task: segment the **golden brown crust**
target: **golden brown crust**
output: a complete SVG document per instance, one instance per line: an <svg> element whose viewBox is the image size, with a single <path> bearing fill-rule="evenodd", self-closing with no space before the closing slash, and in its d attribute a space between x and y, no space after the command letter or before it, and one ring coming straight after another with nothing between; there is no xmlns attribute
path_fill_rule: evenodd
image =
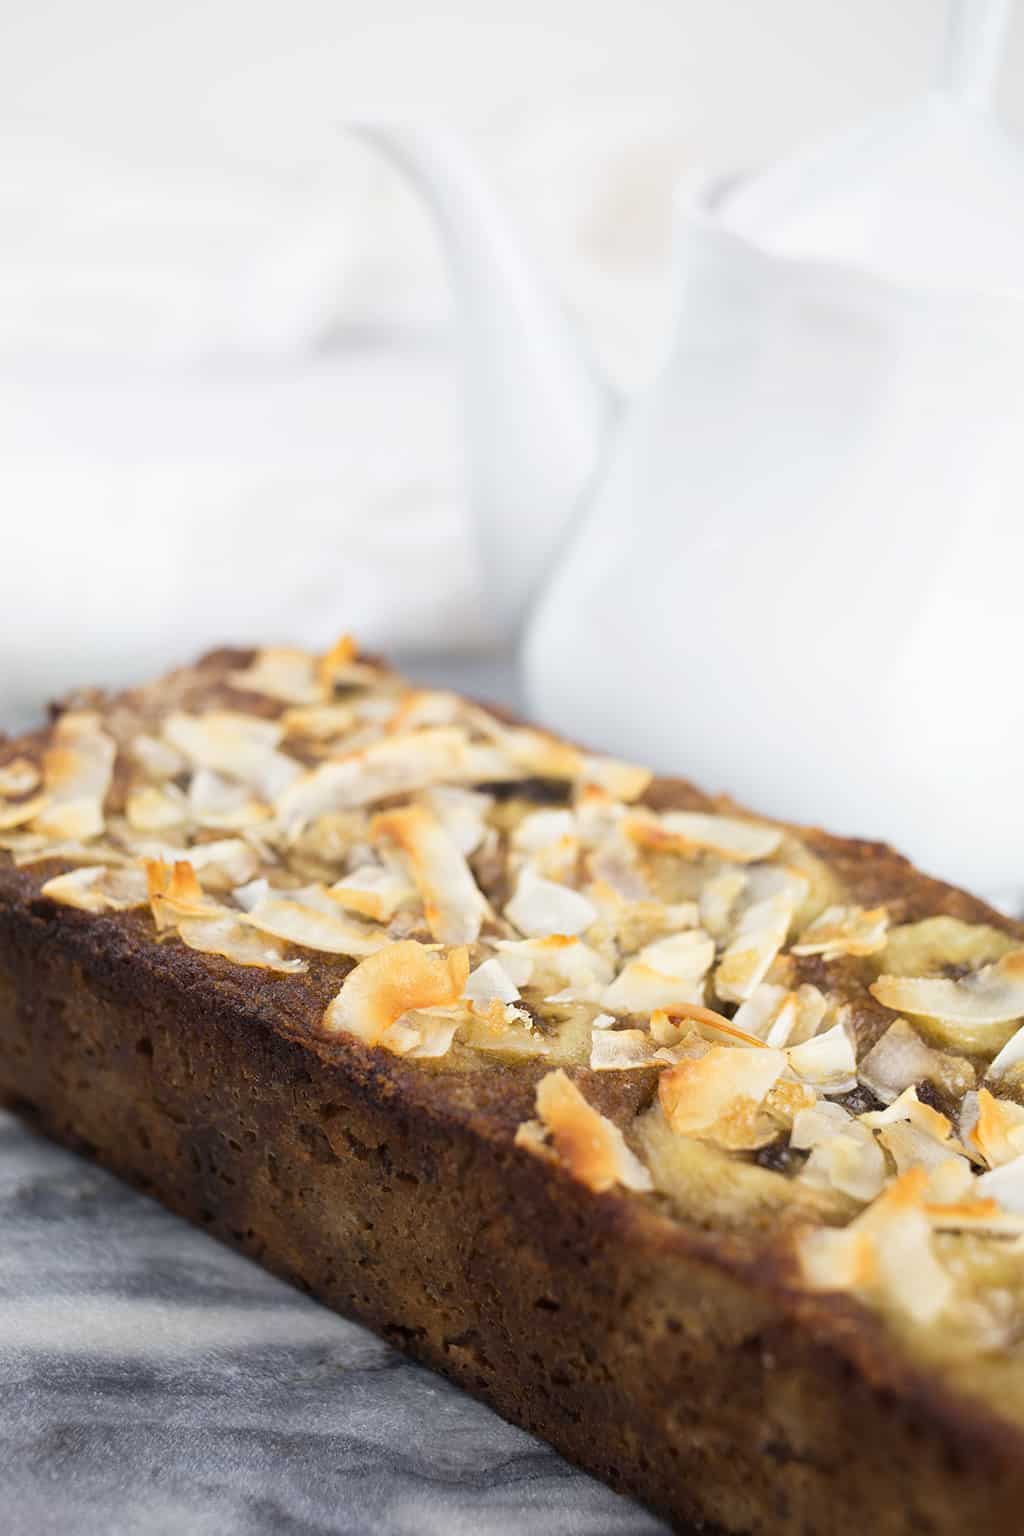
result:
<svg viewBox="0 0 1024 1536"><path fill-rule="evenodd" d="M877 1316L852 1299L808 1293L795 1283L786 1256L756 1232L713 1232L679 1222L661 1198L588 1191L557 1166L514 1150L515 1129L531 1114L541 1065L529 1063L472 1075L426 1071L348 1036L324 1039L317 1026L349 963L312 955L305 975L273 975L153 939L149 916L69 911L38 895L49 866L0 867L0 1094L60 1138L77 1143L169 1204L445 1372L615 1485L640 1495L678 1521L705 1519L733 1532L914 1532L1016 1531L1024 1480L1024 1431L994 1404L958 1391L948 1376L913 1362ZM1024 931L970 896L922 875L888 847L811 832L804 837L863 905L885 902L900 922L943 913L1024 937ZM576 1071L590 1102L615 1121L629 1121L654 1093L653 1073L605 1074ZM220 689L224 668L245 666L251 653L216 653L175 684L181 698ZM683 781L658 780L645 798L654 808L728 808ZM40 740L15 744L18 753L40 751Z"/></svg>

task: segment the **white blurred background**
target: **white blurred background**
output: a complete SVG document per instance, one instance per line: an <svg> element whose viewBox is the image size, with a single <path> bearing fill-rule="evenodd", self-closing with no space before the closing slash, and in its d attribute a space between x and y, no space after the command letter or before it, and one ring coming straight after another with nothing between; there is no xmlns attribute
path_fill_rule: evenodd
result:
<svg viewBox="0 0 1024 1536"><path fill-rule="evenodd" d="M0 119L6 155L0 194L0 722L16 723L44 698L80 681L127 682L219 639L290 638L318 644L349 627L367 644L407 653L482 652L490 639L461 482L457 400L444 276L423 214L389 169L345 135L345 120L366 113L440 118L465 130L607 366L631 390L651 368L666 324L671 186L685 167L748 168L922 90L933 75L944 21L940 0L865 0L830 6L811 0L635 0L521 0L513 9L482 0L430 9L402 0L176 0L7 0L0 12ZM999 91L1002 120L1024 135L1024 27L1017 21Z"/></svg>

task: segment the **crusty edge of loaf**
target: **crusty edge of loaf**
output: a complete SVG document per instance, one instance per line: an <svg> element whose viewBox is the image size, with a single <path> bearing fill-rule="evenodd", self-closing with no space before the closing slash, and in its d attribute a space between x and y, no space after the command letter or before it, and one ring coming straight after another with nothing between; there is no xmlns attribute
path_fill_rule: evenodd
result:
<svg viewBox="0 0 1024 1536"><path fill-rule="evenodd" d="M139 943L118 924L54 906L0 881L0 1096L168 1204L462 1384L593 1472L681 1521L702 1518L733 1532L888 1533L1015 1530L1024 1486L1024 1434L907 1361L867 1310L838 1298L800 1295L779 1268L736 1240L685 1228L622 1194L594 1195L554 1168L513 1149L509 1125L437 1093L440 1080L354 1041L319 1043L284 1024L268 1006L190 952Z"/></svg>

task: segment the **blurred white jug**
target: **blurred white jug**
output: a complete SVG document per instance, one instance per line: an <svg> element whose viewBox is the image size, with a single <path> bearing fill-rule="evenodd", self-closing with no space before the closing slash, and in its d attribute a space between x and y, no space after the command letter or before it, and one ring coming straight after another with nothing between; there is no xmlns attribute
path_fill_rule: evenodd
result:
<svg viewBox="0 0 1024 1536"><path fill-rule="evenodd" d="M999 0L963 0L953 8L942 88L924 101L754 179L721 185L696 177L679 191L677 303L659 376L621 413L461 147L437 133L400 125L362 126L428 196L447 244L464 325L468 457L493 603L511 633L523 624L527 692L534 714L575 736L727 790L768 812L888 837L940 874L995 892L1024 885L1019 763L1024 755L1021 598L1024 579L1024 168L984 110L1008 7Z"/></svg>

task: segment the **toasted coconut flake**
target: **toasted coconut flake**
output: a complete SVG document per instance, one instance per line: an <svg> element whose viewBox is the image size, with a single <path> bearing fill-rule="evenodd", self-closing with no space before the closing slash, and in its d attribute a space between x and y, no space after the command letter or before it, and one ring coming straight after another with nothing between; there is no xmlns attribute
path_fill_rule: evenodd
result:
<svg viewBox="0 0 1024 1536"><path fill-rule="evenodd" d="M997 1098L984 1086L977 1095L977 1117L965 1137L968 1146L982 1158L989 1168L995 1168L1014 1161L1024 1153L1024 1108L1013 1101Z"/></svg>
<svg viewBox="0 0 1024 1536"><path fill-rule="evenodd" d="M258 825L270 816L270 807L256 799L246 785L230 781L211 769L200 767L193 775L189 785L188 804L191 817L198 825L208 828L224 830L241 830Z"/></svg>
<svg viewBox="0 0 1024 1536"><path fill-rule="evenodd" d="M22 755L0 766L0 797L6 798L26 796L41 784L41 775L35 763Z"/></svg>
<svg viewBox="0 0 1024 1536"><path fill-rule="evenodd" d="M250 844L237 837L193 844L187 848L153 841L139 841L133 850L139 858L162 860L169 865L181 860L187 860L195 871L203 873L204 882L208 887L227 891L252 879L258 871L260 862L258 855Z"/></svg>
<svg viewBox="0 0 1024 1536"><path fill-rule="evenodd" d="M466 783L476 778L479 764L463 728L439 727L388 737L338 759L323 763L288 787L277 803L278 816L293 836L323 813L369 806L382 798L425 790L442 782ZM487 779L486 771L478 776Z"/></svg>
<svg viewBox="0 0 1024 1536"><path fill-rule="evenodd" d="M352 634L343 634L317 662L317 679L323 692L328 696L338 688L368 687L380 683L387 674L383 668L358 660L358 646Z"/></svg>
<svg viewBox="0 0 1024 1536"><path fill-rule="evenodd" d="M553 987L564 986L569 994L557 998L559 1002L586 1001L596 1000L601 990L611 979L611 968L601 954L578 938L561 935L522 940L497 940L494 945L499 951L503 966L517 986Z"/></svg>
<svg viewBox="0 0 1024 1536"><path fill-rule="evenodd" d="M980 1175L974 1182L979 1197L994 1200L1002 1210L1019 1215L1024 1214L1024 1154Z"/></svg>
<svg viewBox="0 0 1024 1536"><path fill-rule="evenodd" d="M784 1053L768 1049L750 1050L714 1045L703 1056L683 1059L664 1070L659 1080L659 1100L667 1121L676 1134L710 1140L738 1149L763 1145L775 1136L775 1128L758 1111L786 1066Z"/></svg>
<svg viewBox="0 0 1024 1536"><path fill-rule="evenodd" d="M734 1017L736 1025L752 1035L776 1047L785 1047L796 1027L799 1015L799 1002L796 992L763 981L738 1009Z"/></svg>
<svg viewBox="0 0 1024 1536"><path fill-rule="evenodd" d="M859 1117L862 1123L873 1129L905 1121L912 1124L936 1141L949 1143L953 1133L952 1123L947 1117L919 1099L916 1086L911 1085L884 1110L866 1112ZM956 1149L962 1150L957 1142Z"/></svg>
<svg viewBox="0 0 1024 1536"><path fill-rule="evenodd" d="M639 958L628 962L612 983L604 989L600 1001L604 1008L619 1014L648 1014L656 1010L672 1010L682 1005L691 1003L700 1004L703 999L703 981L692 978L685 979L657 970Z"/></svg>
<svg viewBox="0 0 1024 1536"><path fill-rule="evenodd" d="M204 892L192 864L186 859L175 860L172 866L160 858L146 860L144 866L148 901L159 932L174 926L184 919L203 918L216 918L225 914L223 906Z"/></svg>
<svg viewBox="0 0 1024 1536"><path fill-rule="evenodd" d="M280 722L285 736L303 736L317 742L330 742L355 731L361 722L357 707L350 703L333 703L289 708L281 715Z"/></svg>
<svg viewBox="0 0 1024 1536"><path fill-rule="evenodd" d="M461 853L467 858L479 849L488 831L487 816L494 804L493 796L456 786L438 785L424 792L424 802L436 817Z"/></svg>
<svg viewBox="0 0 1024 1536"><path fill-rule="evenodd" d="M140 733L132 738L129 748L130 754L143 770L149 779L157 783L163 783L184 772L188 766L187 759L167 742L146 733Z"/></svg>
<svg viewBox="0 0 1024 1536"><path fill-rule="evenodd" d="M464 856L436 816L423 805L413 805L378 814L371 823L371 837L382 840L399 851L421 898L430 932L440 943L453 944L474 942L490 909L473 876Z"/></svg>
<svg viewBox="0 0 1024 1536"><path fill-rule="evenodd" d="M469 715L473 722L494 744L511 769L513 776L527 775L533 777L575 780L583 774L586 759L576 748L545 732L529 727L508 727L483 710L472 710Z"/></svg>
<svg viewBox="0 0 1024 1536"><path fill-rule="evenodd" d="M324 887L316 884L296 890L269 893L251 909L243 920L248 925L264 933L306 949L358 958L369 956L388 945L389 939L382 929L371 927L347 915Z"/></svg>
<svg viewBox="0 0 1024 1536"><path fill-rule="evenodd" d="M331 898L349 911L381 923L389 922L399 908L415 896L415 889L411 882L392 868L380 865L364 864L328 888Z"/></svg>
<svg viewBox="0 0 1024 1536"><path fill-rule="evenodd" d="M849 1127L853 1120L852 1114L841 1105L823 1099L815 1102L813 1106L801 1109L794 1117L789 1144L796 1150L810 1150L819 1145L830 1141L835 1136Z"/></svg>
<svg viewBox="0 0 1024 1536"><path fill-rule="evenodd" d="M414 1011L405 1015L382 1034L379 1044L394 1053L417 1059L438 1059L446 1055L450 1049L458 1026L458 1020L449 1014Z"/></svg>
<svg viewBox="0 0 1024 1536"><path fill-rule="evenodd" d="M18 801L0 801L0 830L7 831L24 826L41 816L48 804L49 798L44 792ZM38 834L44 842L42 834Z"/></svg>
<svg viewBox="0 0 1024 1536"><path fill-rule="evenodd" d="M395 942L362 960L346 978L340 990L325 1012L321 1027L330 1034L348 1031L370 1044L383 1043L384 1034L409 1010L424 1010L455 1005L462 996L469 973L469 955L464 947L442 954L412 940Z"/></svg>
<svg viewBox="0 0 1024 1536"><path fill-rule="evenodd" d="M723 1015L698 1003L680 1003L665 1009L657 1009L652 1012L651 1019L652 1032L660 1037L665 1034L668 1043L665 1021L675 1020L678 1032L678 1020L695 1024L702 1033L709 1031L753 1048L764 1048L765 1042L747 1033Z"/></svg>
<svg viewBox="0 0 1024 1536"><path fill-rule="evenodd" d="M491 957L470 973L463 996L471 1002L487 1006L495 999L505 1005L519 1000L520 992L499 959Z"/></svg>
<svg viewBox="0 0 1024 1536"><path fill-rule="evenodd" d="M425 727L458 724L465 713L465 706L459 696L449 691L425 689L409 689L403 694L397 707L387 723L388 734L403 733Z"/></svg>
<svg viewBox="0 0 1024 1536"><path fill-rule="evenodd" d="M618 1185L640 1192L652 1191L653 1183L649 1172L627 1145L620 1130L590 1105L565 1072L559 1069L545 1074L536 1087L536 1107L539 1120L550 1141L556 1157L572 1176L596 1192L604 1192ZM521 1126L516 1138L516 1144L536 1153L541 1145L538 1136Z"/></svg>
<svg viewBox="0 0 1024 1536"><path fill-rule="evenodd" d="M616 1030L595 1026L592 1030L590 1064L591 1071L632 1070L657 1065L655 1058L655 1044L648 1032L637 1029Z"/></svg>
<svg viewBox="0 0 1024 1536"><path fill-rule="evenodd" d="M866 1203L875 1199L882 1192L886 1177L885 1159L871 1131L856 1120L850 1120L831 1135L816 1142L801 1175L805 1181L824 1187L831 1187L855 1200Z"/></svg>
<svg viewBox="0 0 1024 1536"><path fill-rule="evenodd" d="M711 852L728 861L744 864L770 857L780 846L783 835L781 830L763 823L701 812L669 811L657 817L651 813L637 814L629 818L626 824L627 834L642 845L658 851L674 852L688 857Z"/></svg>
<svg viewBox="0 0 1024 1536"><path fill-rule="evenodd" d="M284 958L279 946L248 928L237 918L228 915L214 918L199 918L182 920L178 926L178 935L188 947L203 953L219 955L239 965L255 967L287 974L301 974L309 968L304 960Z"/></svg>
<svg viewBox="0 0 1024 1536"><path fill-rule="evenodd" d="M884 1006L928 1021L928 1030L968 1051L994 1051L1006 1044L1024 1015L1024 949L1018 949L958 980L939 977L907 977L883 975L869 989Z"/></svg>
<svg viewBox="0 0 1024 1536"><path fill-rule="evenodd" d="M127 795L125 813L129 825L134 831L149 832L161 831L169 827L182 825L189 817L188 800L177 786L171 783L164 785L144 784L134 787Z"/></svg>
<svg viewBox="0 0 1024 1536"><path fill-rule="evenodd" d="M828 961L844 955L863 957L877 952L885 947L889 921L887 909L883 906L867 909L862 907L837 905L829 907L805 929L798 941L790 947L795 955L820 955Z"/></svg>
<svg viewBox="0 0 1024 1536"><path fill-rule="evenodd" d="M544 851L560 843L563 838L576 836L577 820L573 811L562 808L545 808L526 814L513 830L511 843L514 850L529 855Z"/></svg>
<svg viewBox="0 0 1024 1536"><path fill-rule="evenodd" d="M272 800L283 794L302 774L302 765L277 748L284 732L281 723L227 710L212 710L202 715L191 715L180 712L171 713L163 723L163 737L185 756L194 768L206 768L240 781L266 800Z"/></svg>
<svg viewBox="0 0 1024 1536"><path fill-rule="evenodd" d="M116 752L115 742L101 727L99 716L91 712L71 712L60 717L53 727L51 743L42 757L46 803L40 810L33 824L35 830L51 840L66 839L85 841L101 834L104 826L104 802L112 781Z"/></svg>
<svg viewBox="0 0 1024 1536"><path fill-rule="evenodd" d="M1007 1042L991 1062L988 1069L987 1076L992 1079L999 1078L1024 1061L1024 1026L1022 1026Z"/></svg>
<svg viewBox="0 0 1024 1536"><path fill-rule="evenodd" d="M259 877L233 889L232 894L239 907L246 912L252 911L270 892L269 881L264 877Z"/></svg>
<svg viewBox="0 0 1024 1536"><path fill-rule="evenodd" d="M947 1066L952 1063L963 1079L959 1085L961 1091L973 1083L973 1070L967 1063L957 1062L928 1046L905 1019L897 1019L881 1037L860 1063L859 1074L861 1081L886 1103L892 1102L904 1089L926 1078L941 1082L945 1080Z"/></svg>
<svg viewBox="0 0 1024 1536"><path fill-rule="evenodd" d="M591 926L597 919L598 911L587 898L571 888L542 878L528 865L521 871L514 896L505 908L505 915L514 926L529 937L539 937L552 934L574 936Z"/></svg>
<svg viewBox="0 0 1024 1536"><path fill-rule="evenodd" d="M600 756L585 757L580 773L588 784L595 785L605 791L616 801L630 803L640 798L652 782L653 776L651 770L632 764Z"/></svg>
<svg viewBox="0 0 1024 1536"><path fill-rule="evenodd" d="M125 910L145 905L147 900L146 878L141 870L128 868L114 869L102 865L82 867L55 877L45 882L40 891L41 895L57 902L94 913Z"/></svg>
<svg viewBox="0 0 1024 1536"><path fill-rule="evenodd" d="M732 927L736 910L748 884L748 877L744 869L726 868L705 880L701 887L699 899L699 913L701 925L718 940L724 940Z"/></svg>
<svg viewBox="0 0 1024 1536"><path fill-rule="evenodd" d="M757 987L764 979L772 963L785 941L793 913L792 901L786 893L780 893L753 904L742 914L733 939L727 947L715 972L714 985L718 996L727 1001L743 1002L750 998Z"/></svg>
<svg viewBox="0 0 1024 1536"><path fill-rule="evenodd" d="M851 1290L872 1296L924 1325L932 1322L945 1310L953 1296L953 1280L938 1260L933 1246L931 1223L922 1204L929 1178L924 1168L916 1168L901 1176L845 1229L823 1229L803 1234L797 1245L805 1282L815 1290Z"/></svg>
<svg viewBox="0 0 1024 1536"><path fill-rule="evenodd" d="M893 1159L898 1174L902 1174L913 1168L923 1168L929 1172L939 1168L956 1155L949 1144L944 1144L916 1127L908 1121L902 1121L882 1127L877 1133L879 1141ZM969 1168L968 1159L961 1157L964 1166Z"/></svg>
<svg viewBox="0 0 1024 1536"><path fill-rule="evenodd" d="M268 648L259 651L254 660L246 668L230 672L229 680L234 687L292 704L303 705L316 703L321 699L323 690L317 680L314 658L301 650L289 648Z"/></svg>
<svg viewBox="0 0 1024 1536"><path fill-rule="evenodd" d="M789 1066L799 1079L813 1084L823 1092L843 1092L856 1084L856 1057L853 1043L842 1020L823 1033L787 1050L786 1057Z"/></svg>

